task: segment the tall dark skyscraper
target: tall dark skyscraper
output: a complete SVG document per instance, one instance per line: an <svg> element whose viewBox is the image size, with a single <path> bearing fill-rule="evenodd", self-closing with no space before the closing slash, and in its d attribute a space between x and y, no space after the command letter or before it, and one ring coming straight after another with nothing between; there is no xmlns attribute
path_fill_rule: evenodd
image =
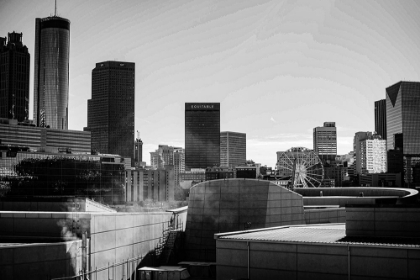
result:
<svg viewBox="0 0 420 280"><path fill-rule="evenodd" d="M0 37L0 118L16 119L20 122L28 119L29 107L29 92L30 70L30 55L26 46L23 45L22 40L22 33L17 33L13 32L8 34L8 39L6 45L6 38Z"/></svg>
<svg viewBox="0 0 420 280"><path fill-rule="evenodd" d="M185 103L185 165L187 170L193 168L205 168L220 165L220 103Z"/></svg>
<svg viewBox="0 0 420 280"><path fill-rule="evenodd" d="M403 179L406 187L416 186L420 185L420 94L420 82L408 82L402 81L386 88L386 103L387 143L388 157L390 158L389 170L397 171L403 172Z"/></svg>
<svg viewBox="0 0 420 280"><path fill-rule="evenodd" d="M105 62L97 63L95 68L92 72L92 97L88 102L88 126L84 129L91 131L92 139L92 148L100 153L115 154L131 158L133 165L134 153L134 130L135 86L135 64L130 62L107 61Z"/></svg>
<svg viewBox="0 0 420 280"><path fill-rule="evenodd" d="M37 126L68 130L68 110L69 88L69 59L70 37L70 21L64 18L54 16L44 18L37 18L35 29L35 50L34 91L34 121Z"/></svg>
<svg viewBox="0 0 420 280"><path fill-rule="evenodd" d="M375 104L375 128L376 134L380 135L385 141L387 139L386 120L386 99L382 99L382 100L377 101L373 104Z"/></svg>
<svg viewBox="0 0 420 280"><path fill-rule="evenodd" d="M387 140L387 150L394 149L394 135L402 132L403 154L408 155L420 155L420 82L407 82L401 81L387 88L386 89L386 114Z"/></svg>

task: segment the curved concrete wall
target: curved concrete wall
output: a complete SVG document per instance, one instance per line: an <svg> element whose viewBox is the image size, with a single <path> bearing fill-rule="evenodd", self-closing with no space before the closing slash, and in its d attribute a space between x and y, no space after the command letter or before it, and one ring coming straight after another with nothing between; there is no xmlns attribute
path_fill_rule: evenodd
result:
<svg viewBox="0 0 420 280"><path fill-rule="evenodd" d="M284 225L299 224L305 224L302 196L268 181L248 179L227 179L208 181L199 184L190 189L186 231L186 246L187 260L194 261L215 261L215 245L214 234L239 230L261 228Z"/></svg>
<svg viewBox="0 0 420 280"><path fill-rule="evenodd" d="M362 191L365 198L370 196L375 197L400 197L400 198L412 196L417 195L418 191L413 189L395 188L369 187L345 187L341 188L297 188L293 191L300 194L304 197L317 197L321 196L320 193L322 190L322 196L344 196L357 197L359 196Z"/></svg>
<svg viewBox="0 0 420 280"><path fill-rule="evenodd" d="M317 188L295 189L294 191L302 195L304 204L305 206L310 205L338 205L343 208L347 204L376 204L378 200L385 200L389 203L395 204L399 200L408 201L415 198L419 191L413 189L393 188L371 187L347 187L345 188Z"/></svg>

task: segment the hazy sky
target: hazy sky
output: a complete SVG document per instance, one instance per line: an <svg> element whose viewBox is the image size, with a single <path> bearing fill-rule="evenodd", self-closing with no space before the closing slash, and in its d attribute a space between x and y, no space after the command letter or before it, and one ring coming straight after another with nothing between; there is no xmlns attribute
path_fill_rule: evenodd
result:
<svg viewBox="0 0 420 280"><path fill-rule="evenodd" d="M276 160L276 152L297 146L312 148L312 129L328 121L336 122L338 129L338 154L344 154L352 150L352 141L355 131L374 131L374 101L385 98L385 88L401 80L420 81L420 1L370 1L314 1L266 1L224 0L218 1L164 0L112 1L98 0L62 1L58 0L58 14L71 21L69 129L82 130L87 123L87 100L91 98L91 72L97 62L109 60L136 62L136 118L135 129L139 130L144 144L144 160L150 162L150 152L162 144L184 147L184 102L221 102L221 131L234 131L247 133L247 158L274 167ZM14 31L23 33L23 41L31 53L31 119L33 108L33 63L35 18L48 16L54 13L54 1L0 0L0 37Z"/></svg>

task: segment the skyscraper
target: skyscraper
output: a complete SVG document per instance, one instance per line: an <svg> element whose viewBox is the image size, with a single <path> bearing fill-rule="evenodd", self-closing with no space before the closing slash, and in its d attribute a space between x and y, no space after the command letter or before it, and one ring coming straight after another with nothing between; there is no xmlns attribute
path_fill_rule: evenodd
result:
<svg viewBox="0 0 420 280"><path fill-rule="evenodd" d="M394 145L393 140L395 135L393 134L402 133L403 143L403 154L420 155L420 82L407 82L401 81L387 88L386 89L386 110L387 117L386 121L387 125L387 150L393 149Z"/></svg>
<svg viewBox="0 0 420 280"><path fill-rule="evenodd" d="M56 16L52 16L45 18L37 18L35 29L35 58L34 62L35 66L34 73L34 121L37 126L68 130L68 124L69 81L69 59L70 37L70 20Z"/></svg>
<svg viewBox="0 0 420 280"><path fill-rule="evenodd" d="M92 97L88 102L88 126L84 129L92 132L92 149L101 153L116 154L133 159L134 155L134 124L135 92L135 64L130 62L107 61L98 63L92 72Z"/></svg>
<svg viewBox="0 0 420 280"><path fill-rule="evenodd" d="M360 141L360 156L361 160L360 165L362 174L375 173L383 173L387 172L387 161L386 140L382 139L380 135L376 134L370 136L366 139Z"/></svg>
<svg viewBox="0 0 420 280"><path fill-rule="evenodd" d="M355 157L356 168L356 172L357 174L361 174L362 172L362 163L361 142L362 141L371 137L372 137L372 133L370 132L356 132L354 137L353 144L353 150Z"/></svg>
<svg viewBox="0 0 420 280"><path fill-rule="evenodd" d="M385 89L386 90L387 140L387 148L388 152L400 154L397 158L402 157L403 165L401 169L404 174L403 179L407 187L420 184L420 95L420 82L411 82L401 81Z"/></svg>
<svg viewBox="0 0 420 280"><path fill-rule="evenodd" d="M315 127L313 130L313 150L319 155L320 159L324 162L327 160L333 161L337 153L337 133L335 125L335 122L324 122L324 127Z"/></svg>
<svg viewBox="0 0 420 280"><path fill-rule="evenodd" d="M186 169L197 168L205 168L220 165L220 103L185 103L185 161Z"/></svg>
<svg viewBox="0 0 420 280"><path fill-rule="evenodd" d="M382 139L386 140L387 139L386 120L386 99L381 99L383 100L375 101L375 128L376 133L382 137Z"/></svg>
<svg viewBox="0 0 420 280"><path fill-rule="evenodd" d="M30 55L27 47L22 44L22 33L17 33L13 32L8 34L8 40L6 45L6 38L0 37L0 118L16 119L20 122L28 119L29 107L29 91L30 69Z"/></svg>
<svg viewBox="0 0 420 280"><path fill-rule="evenodd" d="M220 165L222 166L229 167L233 168L240 165L244 165L246 162L246 134L242 133L226 131L220 133Z"/></svg>

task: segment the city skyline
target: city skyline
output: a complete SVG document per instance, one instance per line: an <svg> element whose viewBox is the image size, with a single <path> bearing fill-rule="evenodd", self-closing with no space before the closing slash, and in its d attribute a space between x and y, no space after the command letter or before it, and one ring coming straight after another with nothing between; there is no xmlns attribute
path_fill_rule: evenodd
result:
<svg viewBox="0 0 420 280"><path fill-rule="evenodd" d="M189 1L153 3L131 1L122 3L100 2L58 1L58 15L67 18L72 22L70 62L70 74L69 129L82 130L87 124L87 102L91 94L91 67L97 62L111 59L136 62L139 69L136 78L136 120L135 129L140 131L144 145L143 153L148 154L159 144L184 146L184 102L221 102L221 130L247 133L247 158L271 166L275 164L276 152L295 146L312 147L312 128L326 121L336 121L338 154L344 154L352 150L352 141L355 131L374 131L374 102L385 97L385 88L400 81L420 80L420 65L413 63L420 60L420 54L415 51L420 43L419 31L420 21L416 16L420 10L419 4L414 2L368 1L356 4L344 1L302 2L255 1L196 3ZM0 37L10 32L22 32L34 66L34 20L52 15L54 8L53 1L34 2L18 1L0 1ZM30 112L29 116L33 116L33 67L31 66Z"/></svg>

